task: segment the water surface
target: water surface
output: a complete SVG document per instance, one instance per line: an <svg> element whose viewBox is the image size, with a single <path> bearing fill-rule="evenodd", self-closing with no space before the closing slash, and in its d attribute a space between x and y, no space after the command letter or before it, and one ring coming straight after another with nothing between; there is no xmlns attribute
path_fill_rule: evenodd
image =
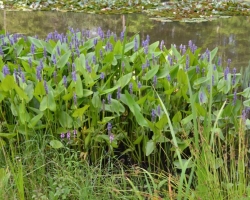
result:
<svg viewBox="0 0 250 200"><path fill-rule="evenodd" d="M233 17L226 19L220 19L212 21L197 23L170 22L166 23L157 22L149 19L148 16L141 14L115 15L102 15L67 12L45 12L39 11L35 12L9 11L0 11L0 29L5 29L11 33L22 33L28 35L36 35L40 37L45 37L48 33L56 30L61 33L65 33L70 26L76 29L90 29L92 34L96 34L96 28L100 27L106 31L109 29L119 35L126 24L128 30L130 34L140 33L141 37L145 38L147 34L150 35L151 42L159 40L164 40L166 47L169 48L171 44L175 44L178 46L181 44L187 44L189 40L191 40L205 51L207 48L211 50L217 46L219 47L218 55L221 56L225 66L227 59L232 59L232 67L236 67L239 68L248 66L250 58L250 17Z"/></svg>

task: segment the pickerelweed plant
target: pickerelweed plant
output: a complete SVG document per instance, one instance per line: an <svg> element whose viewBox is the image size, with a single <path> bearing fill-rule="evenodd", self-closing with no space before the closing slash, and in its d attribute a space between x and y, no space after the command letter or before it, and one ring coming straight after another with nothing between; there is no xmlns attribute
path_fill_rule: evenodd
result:
<svg viewBox="0 0 250 200"><path fill-rule="evenodd" d="M95 163L105 154L109 156L117 156L128 155L132 162L137 164L146 163L150 170L158 168L177 173L177 169L182 169L179 191L188 194L191 187L195 187L194 174L196 175L201 194L207 183L214 186L213 181L224 181L223 176L216 176L216 172L225 164L224 170L219 171L222 175L227 174L225 179L232 184L236 181L244 180L245 158L246 131L250 128L250 122L247 118L250 105L250 88L242 89L240 85L241 76L228 60L227 66L223 67L218 56L216 58L217 48L211 51L207 50L203 53L190 40L188 46L182 45L178 48L173 44L169 50L164 46L164 42L155 42L151 44L149 36L142 40L138 34L128 38L125 31L119 36L109 31L105 34L101 28L97 29L98 36L92 37L90 31L84 31L74 30L70 28L66 35L57 32L49 33L45 40L16 34L1 34L0 39L0 99L1 141L7 142L9 138L16 138L19 143L28 140L36 134L43 133L50 136L50 146L54 148L62 148L66 146L76 149L84 153L91 163ZM238 164L232 166L229 161L237 156ZM225 191L231 191L227 184ZM243 188L241 194L246 192ZM209 178L212 173L213 179Z"/></svg>

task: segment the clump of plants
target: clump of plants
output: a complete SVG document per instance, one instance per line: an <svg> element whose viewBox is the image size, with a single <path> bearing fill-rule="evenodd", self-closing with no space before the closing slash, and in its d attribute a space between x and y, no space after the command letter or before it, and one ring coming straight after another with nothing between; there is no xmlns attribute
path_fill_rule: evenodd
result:
<svg viewBox="0 0 250 200"><path fill-rule="evenodd" d="M241 188L239 195L245 194L247 184L245 170L247 161L245 160L247 139L246 134L249 128L248 114L250 103L250 88L241 89L241 74L230 65L231 60L223 67L220 58L216 57L217 49L203 52L191 41L186 45L177 46L173 45L168 50L164 45L164 41L151 43L149 35L142 40L138 34L129 38L124 30L119 36L109 31L105 34L101 28L97 29L98 36L92 36L90 31L86 30L81 31L70 29L66 34L55 32L51 33L44 39L2 33L0 37L0 95L1 145L7 147L10 139L15 141L16 145L27 142L38 134L43 134L46 138L48 148L62 149L67 148L81 152L80 158L94 165L105 157L120 159L125 157L126 161L146 168L150 171L161 169L169 172L179 177L179 185L177 190L180 195L191 195L191 188L198 188L198 195L202 196L209 184L211 193L216 189L227 194L231 191L227 188L241 181L243 185L234 185ZM222 186L225 181L231 185ZM235 159L235 164L229 161Z"/></svg>

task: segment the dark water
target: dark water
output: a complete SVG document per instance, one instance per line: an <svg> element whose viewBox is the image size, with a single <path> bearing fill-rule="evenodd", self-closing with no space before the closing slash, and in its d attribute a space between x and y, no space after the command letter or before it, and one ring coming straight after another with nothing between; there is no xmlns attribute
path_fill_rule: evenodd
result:
<svg viewBox="0 0 250 200"><path fill-rule="evenodd" d="M11 33L22 33L28 35L37 35L40 37L45 37L47 33L56 30L61 33L67 31L68 27L71 27L80 29L89 29L93 35L96 33L96 28L101 26L105 31L109 29L119 35L126 24L128 30L130 34L140 33L142 38L145 38L147 34L150 35L151 42L159 40L164 40L166 47L169 48L171 44L175 44L178 46L181 44L187 44L189 40L191 40L205 51L207 48L211 50L217 46L219 47L218 55L220 55L225 63L229 57L232 61L232 67L236 67L239 68L248 66L250 58L250 17L233 17L226 19L220 19L212 21L197 23L189 23L177 22L163 23L150 20L147 16L140 14L118 15L101 15L65 12L20 12L22 11L14 12L0 11L0 29L5 29Z"/></svg>

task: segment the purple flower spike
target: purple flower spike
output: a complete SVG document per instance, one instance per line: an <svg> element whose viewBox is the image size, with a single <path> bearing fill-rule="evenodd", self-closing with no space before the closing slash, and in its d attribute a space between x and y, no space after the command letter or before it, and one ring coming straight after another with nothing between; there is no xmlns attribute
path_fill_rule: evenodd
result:
<svg viewBox="0 0 250 200"><path fill-rule="evenodd" d="M121 87L119 87L117 91L117 99L119 100L121 96Z"/></svg>
<svg viewBox="0 0 250 200"><path fill-rule="evenodd" d="M72 63L72 71L75 71L76 70L75 65L75 63ZM69 64L70 64L70 63L69 62Z"/></svg>
<svg viewBox="0 0 250 200"><path fill-rule="evenodd" d="M109 134L109 139L111 144L114 139L114 135L113 134Z"/></svg>
<svg viewBox="0 0 250 200"><path fill-rule="evenodd" d="M66 89L67 87L67 78L64 74L63 79L63 83Z"/></svg>
<svg viewBox="0 0 250 200"><path fill-rule="evenodd" d="M141 82L139 80L138 84L138 88L139 90L142 86Z"/></svg>
<svg viewBox="0 0 250 200"><path fill-rule="evenodd" d="M97 45L98 39L96 38L94 38L94 42L93 40L95 47Z"/></svg>
<svg viewBox="0 0 250 200"><path fill-rule="evenodd" d="M107 125L108 134L111 134L112 128L112 124L109 122Z"/></svg>
<svg viewBox="0 0 250 200"><path fill-rule="evenodd" d="M166 77L169 82L171 81L171 77L168 73L167 77Z"/></svg>
<svg viewBox="0 0 250 200"><path fill-rule="evenodd" d="M196 66L196 72L197 74L200 73L200 67L198 66Z"/></svg>
<svg viewBox="0 0 250 200"><path fill-rule="evenodd" d="M96 63L96 57L97 56L93 55L92 59L94 66Z"/></svg>
<svg viewBox="0 0 250 200"><path fill-rule="evenodd" d="M133 94L133 84L131 82L129 85L129 90L130 94Z"/></svg>
<svg viewBox="0 0 250 200"><path fill-rule="evenodd" d="M32 59L30 58L28 59L28 63L31 69L32 66Z"/></svg>
<svg viewBox="0 0 250 200"><path fill-rule="evenodd" d="M53 54L52 59L53 64L56 65L57 63L56 57L55 54Z"/></svg>
<svg viewBox="0 0 250 200"><path fill-rule="evenodd" d="M62 140L63 139L65 138L65 134L63 133L62 132L60 136Z"/></svg>
<svg viewBox="0 0 250 200"><path fill-rule="evenodd" d="M35 51L35 46L32 42L31 46L31 50L30 48L31 51L31 54L34 55Z"/></svg>
<svg viewBox="0 0 250 200"><path fill-rule="evenodd" d="M106 75L102 72L100 75L101 80L104 80L105 76Z"/></svg>
<svg viewBox="0 0 250 200"><path fill-rule="evenodd" d="M156 112L153 108L151 112L152 121L153 123L156 119Z"/></svg>
<svg viewBox="0 0 250 200"><path fill-rule="evenodd" d="M46 94L47 96L48 94L48 86L46 81L44 79L44 87Z"/></svg>
<svg viewBox="0 0 250 200"><path fill-rule="evenodd" d="M219 57L218 60L218 66L221 66L221 57Z"/></svg>
<svg viewBox="0 0 250 200"><path fill-rule="evenodd" d="M107 96L108 100L108 104L111 104L111 94L108 94L108 98Z"/></svg>
<svg viewBox="0 0 250 200"><path fill-rule="evenodd" d="M75 83L77 79L76 76L76 71L73 71L72 74L72 79Z"/></svg>
<svg viewBox="0 0 250 200"><path fill-rule="evenodd" d="M153 82L155 88L157 84L157 76L155 75L153 79Z"/></svg>
<svg viewBox="0 0 250 200"><path fill-rule="evenodd" d="M21 72L21 78L23 83L27 82L26 81L25 77L24 72Z"/></svg>
<svg viewBox="0 0 250 200"><path fill-rule="evenodd" d="M124 39L125 32L123 30L120 35L120 40L123 41Z"/></svg>
<svg viewBox="0 0 250 200"><path fill-rule="evenodd" d="M186 70L190 69L189 68L189 63L190 65L189 61L190 63L189 59L189 55L186 55Z"/></svg>
<svg viewBox="0 0 250 200"><path fill-rule="evenodd" d="M146 41L147 39L147 44L149 44L150 40L150 36L148 35L147 34Z"/></svg>
<svg viewBox="0 0 250 200"><path fill-rule="evenodd" d="M42 79L41 75L42 71L42 67L39 65L38 67L37 65L36 73L36 77L38 81L41 81Z"/></svg>
<svg viewBox="0 0 250 200"><path fill-rule="evenodd" d="M199 98L200 104L204 103L204 96L203 92L200 92Z"/></svg>
<svg viewBox="0 0 250 200"><path fill-rule="evenodd" d="M91 73L91 67L89 65L87 59L86 62L86 68L89 73Z"/></svg>
<svg viewBox="0 0 250 200"><path fill-rule="evenodd" d="M3 65L5 66L3 67L2 71L4 75L4 77L5 77L10 74L10 71L7 65Z"/></svg>
<svg viewBox="0 0 250 200"><path fill-rule="evenodd" d="M237 100L237 94L235 89L233 99L233 105L235 105Z"/></svg>
<svg viewBox="0 0 250 200"><path fill-rule="evenodd" d="M70 140L71 134L69 130L67 133L67 139Z"/></svg>
<svg viewBox="0 0 250 200"><path fill-rule="evenodd" d="M76 105L77 107L77 96L75 92L74 91L73 98L75 107Z"/></svg>
<svg viewBox="0 0 250 200"><path fill-rule="evenodd" d="M227 80L227 78L229 71L229 67L227 67L224 71L224 79Z"/></svg>
<svg viewBox="0 0 250 200"><path fill-rule="evenodd" d="M232 85L235 85L236 81L236 68L233 68L233 74Z"/></svg>

